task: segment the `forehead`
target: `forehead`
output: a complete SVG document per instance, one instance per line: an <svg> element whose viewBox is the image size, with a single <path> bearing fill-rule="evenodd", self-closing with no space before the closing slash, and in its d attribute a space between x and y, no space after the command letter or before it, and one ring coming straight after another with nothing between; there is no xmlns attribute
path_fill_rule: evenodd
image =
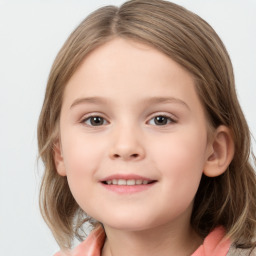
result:
<svg viewBox="0 0 256 256"><path fill-rule="evenodd" d="M129 40L125 40L120 38L116 38L92 51L84 60L69 81L65 89L64 100L80 96L90 96L94 97L100 95L111 97L120 96L119 93L127 95L131 92L134 97L139 95L158 96L159 93L163 94L174 91L177 97L179 93L184 94L191 95L191 91L195 93L193 76L182 67L170 58L156 49L145 44Z"/></svg>

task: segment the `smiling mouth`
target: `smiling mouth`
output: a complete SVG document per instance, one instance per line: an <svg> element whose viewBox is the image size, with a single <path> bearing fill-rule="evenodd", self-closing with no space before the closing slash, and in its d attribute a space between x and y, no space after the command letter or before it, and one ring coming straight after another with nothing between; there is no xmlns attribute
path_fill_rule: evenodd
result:
<svg viewBox="0 0 256 256"><path fill-rule="evenodd" d="M135 179L137 180L133 179L112 179L110 180L102 181L103 184L108 185L113 185L124 186L128 186L145 185L152 184L156 182L156 180L149 180Z"/></svg>

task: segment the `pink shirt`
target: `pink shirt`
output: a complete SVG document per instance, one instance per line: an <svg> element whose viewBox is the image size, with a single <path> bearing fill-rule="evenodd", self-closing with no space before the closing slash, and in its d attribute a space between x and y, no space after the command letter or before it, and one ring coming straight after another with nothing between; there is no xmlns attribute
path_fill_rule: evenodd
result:
<svg viewBox="0 0 256 256"><path fill-rule="evenodd" d="M225 235L225 231L222 227L218 227L213 230L205 239L203 243L191 256L226 256L231 245L230 239L224 237ZM101 252L101 248L103 247L105 239L105 233L102 227L99 227L92 231L85 241L83 242L70 253L57 252L54 256L100 256Z"/></svg>

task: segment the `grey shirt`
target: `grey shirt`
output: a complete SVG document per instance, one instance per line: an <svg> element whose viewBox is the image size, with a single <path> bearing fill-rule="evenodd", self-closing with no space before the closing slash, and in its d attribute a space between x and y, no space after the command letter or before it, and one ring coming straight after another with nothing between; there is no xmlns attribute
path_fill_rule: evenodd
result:
<svg viewBox="0 0 256 256"><path fill-rule="evenodd" d="M227 256L256 256L256 248L252 249L254 250L250 249L244 249L236 248L234 247L236 246L232 245L229 250L227 254Z"/></svg>

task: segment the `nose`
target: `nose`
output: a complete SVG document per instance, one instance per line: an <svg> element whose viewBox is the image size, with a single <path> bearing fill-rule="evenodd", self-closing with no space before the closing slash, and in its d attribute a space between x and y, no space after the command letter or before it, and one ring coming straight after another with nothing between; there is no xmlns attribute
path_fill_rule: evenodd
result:
<svg viewBox="0 0 256 256"><path fill-rule="evenodd" d="M110 150L109 155L111 159L121 159L125 161L138 161L144 159L145 155L145 150L142 141L141 135L134 129L125 127L126 128L121 128L114 132Z"/></svg>

